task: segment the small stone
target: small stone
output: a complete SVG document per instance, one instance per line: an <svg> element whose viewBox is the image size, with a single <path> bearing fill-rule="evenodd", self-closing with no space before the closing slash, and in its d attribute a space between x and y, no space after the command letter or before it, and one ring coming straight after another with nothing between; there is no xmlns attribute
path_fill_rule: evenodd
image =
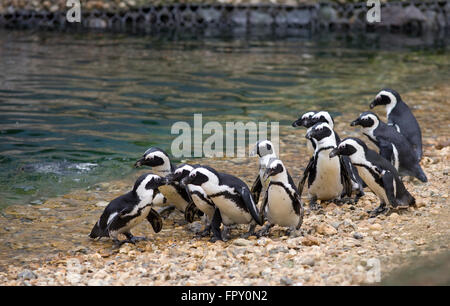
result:
<svg viewBox="0 0 450 306"><path fill-rule="evenodd" d="M388 217L392 220L397 220L399 217L400 216L396 213L393 213Z"/></svg>
<svg viewBox="0 0 450 306"><path fill-rule="evenodd" d="M308 258L306 259L301 263L302 265L311 266L311 267L315 265L315 261L314 258Z"/></svg>
<svg viewBox="0 0 450 306"><path fill-rule="evenodd" d="M333 235L337 233L337 230L333 227L326 223L321 223L316 229L317 233L321 234L322 235Z"/></svg>
<svg viewBox="0 0 450 306"><path fill-rule="evenodd" d="M292 279L291 279L287 277L284 276L280 278L280 284L282 285L291 286L293 283Z"/></svg>
<svg viewBox="0 0 450 306"><path fill-rule="evenodd" d="M248 246L253 245L253 242L249 240L241 238L239 238L233 241L233 243L234 245L239 246Z"/></svg>
<svg viewBox="0 0 450 306"><path fill-rule="evenodd" d="M37 279L37 275L30 270L28 269L26 269L24 270L18 274L17 278L20 279L26 280Z"/></svg>
<svg viewBox="0 0 450 306"><path fill-rule="evenodd" d="M108 283L101 279L90 279L87 284L89 286L103 286L108 285Z"/></svg>
<svg viewBox="0 0 450 306"><path fill-rule="evenodd" d="M382 230L382 226L380 224L376 223L372 224L369 227L370 230L375 231L380 231Z"/></svg>
<svg viewBox="0 0 450 306"><path fill-rule="evenodd" d="M97 207L106 207L109 203L105 201L100 201L95 204Z"/></svg>
<svg viewBox="0 0 450 306"><path fill-rule="evenodd" d="M354 232L353 234L353 238L358 239L363 239L364 237L361 233L357 232Z"/></svg>
<svg viewBox="0 0 450 306"><path fill-rule="evenodd" d="M308 235L309 236L304 237L302 241L302 244L306 246L311 246L316 245L316 246L320 245L320 241L316 238L312 236Z"/></svg>

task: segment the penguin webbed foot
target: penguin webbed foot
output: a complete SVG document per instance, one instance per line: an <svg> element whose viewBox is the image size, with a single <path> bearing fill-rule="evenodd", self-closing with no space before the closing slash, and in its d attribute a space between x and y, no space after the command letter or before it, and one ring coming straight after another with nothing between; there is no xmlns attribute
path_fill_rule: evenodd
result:
<svg viewBox="0 0 450 306"><path fill-rule="evenodd" d="M211 229L211 227L212 226L209 225L205 226L205 229L197 233L196 234L197 237L200 238L206 237L210 235Z"/></svg>
<svg viewBox="0 0 450 306"><path fill-rule="evenodd" d="M214 236L212 236L209 241L209 242L214 243L217 241L222 241L224 240L220 237Z"/></svg>
<svg viewBox="0 0 450 306"><path fill-rule="evenodd" d="M268 236L270 232L270 230L273 225L269 223L266 225L261 229L257 232L256 233L256 237Z"/></svg>
<svg viewBox="0 0 450 306"><path fill-rule="evenodd" d="M386 204L381 204L380 206L375 209L371 211L368 211L369 217L370 218L372 218L378 216L380 214L388 212L390 210L384 205Z"/></svg>
<svg viewBox="0 0 450 306"><path fill-rule="evenodd" d="M171 205L166 207L165 207L161 209L158 213L161 217L165 219L175 210L175 206Z"/></svg>
<svg viewBox="0 0 450 306"><path fill-rule="evenodd" d="M249 228L249 231L248 232L243 234L244 235L241 235L242 238L247 239L251 236L256 234L254 233L256 225L257 224L251 224Z"/></svg>
<svg viewBox="0 0 450 306"><path fill-rule="evenodd" d="M311 202L309 204L309 209L312 211L316 211L321 209L323 207L319 204L318 204L316 200L311 200Z"/></svg>
<svg viewBox="0 0 450 306"><path fill-rule="evenodd" d="M225 240L225 242L230 240L231 238L231 236L230 231L231 231L230 227L226 226L224 226L224 229L223 229L221 237L224 242Z"/></svg>

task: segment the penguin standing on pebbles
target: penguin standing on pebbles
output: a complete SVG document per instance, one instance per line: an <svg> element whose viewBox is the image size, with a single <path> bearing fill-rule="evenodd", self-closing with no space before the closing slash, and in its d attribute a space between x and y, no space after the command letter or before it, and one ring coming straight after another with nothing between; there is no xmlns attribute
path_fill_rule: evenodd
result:
<svg viewBox="0 0 450 306"><path fill-rule="evenodd" d="M310 112L306 113L292 125L296 124L304 126L308 128L307 135L311 130L314 125L318 123L326 123L334 130L334 120L331 116L327 111L320 111L318 112ZM352 188L356 193L353 202L357 203L362 196L364 196L364 184L358 173L357 169L352 165L348 157L343 156L344 157L340 157L344 165L347 169L347 172L350 176L352 183ZM311 139L307 144L308 151L312 156L316 148L315 141ZM340 138L338 134L334 132L335 139L337 144L340 142ZM311 166L313 162L313 157L312 157L307 167Z"/></svg>
<svg viewBox="0 0 450 306"><path fill-rule="evenodd" d="M166 211L170 211L176 208L187 216L194 216L198 212L189 195L185 188L181 187L177 181L173 181L168 184L161 186L159 189L167 200L167 203L174 205L163 210ZM173 173L177 168L170 160L168 154L161 149L156 147L150 147L144 154L142 158L135 163L136 168L143 166L143 165L151 167L155 173L163 177L167 176ZM186 212L186 208L195 210L195 212ZM185 220L191 222L194 220Z"/></svg>
<svg viewBox="0 0 450 306"><path fill-rule="evenodd" d="M120 244L128 242L133 244L138 241L146 239L142 237L136 237L131 234L130 230L146 219L150 222L155 233L159 232L162 228L162 220L159 214L151 208L153 201L159 193L157 188L167 183L165 179L153 174L144 174L138 178L134 185L133 190L111 201L105 209L97 223L94 226L89 236L91 238L111 237L116 244ZM124 234L128 240L118 241L118 234Z"/></svg>
<svg viewBox="0 0 450 306"><path fill-rule="evenodd" d="M315 142L315 151L313 157L305 170L298 189L301 195L305 181L308 179L308 191L310 199L310 209L315 210L319 208L316 200L332 200L336 199L340 200L342 195L351 196L352 188L351 179L343 160L338 157L330 158L328 153L336 147L336 138L333 130L328 123L316 123L306 135L306 138Z"/></svg>
<svg viewBox="0 0 450 306"><path fill-rule="evenodd" d="M423 154L422 149L422 138L420 126L406 103L401 98L397 91L390 89L382 89L370 105L371 109L379 105L384 105L386 108L386 114L388 119L388 123L394 126L411 144L419 161L421 160Z"/></svg>
<svg viewBox="0 0 450 306"><path fill-rule="evenodd" d="M271 158L276 158L276 153L275 155L273 144L269 140L257 141L255 148L254 148L250 154L250 156L255 156L256 154L259 158L259 172L252 186L251 191L253 197L255 202L258 203L260 196L260 194L265 192L266 185L264 184L263 177L266 171L269 162Z"/></svg>
<svg viewBox="0 0 450 306"><path fill-rule="evenodd" d="M205 214L205 227L204 231L200 232L199 236L203 237L210 235L211 226L211 222L214 215L215 210L215 206L213 202L207 195L203 189L199 186L191 184L185 185L183 179L187 178L192 171L196 168L201 167L198 165L193 165L193 166L185 164L186 165L181 165L175 170L173 174L168 177L168 180L178 182L181 186L186 188L190 195L196 207ZM193 216L185 216L186 219L193 219ZM186 212L193 211L188 209L187 208Z"/></svg>
<svg viewBox="0 0 450 306"><path fill-rule="evenodd" d="M267 235L273 225L278 225L286 227L289 227L289 233L300 228L302 224L304 211L300 196L290 175L281 160L272 157L264 174L263 180L270 178L270 182L266 190L261 210L261 213L268 219L268 224L258 232L258 235Z"/></svg>
<svg viewBox="0 0 450 306"><path fill-rule="evenodd" d="M211 223L211 227L214 236L211 239L212 243L218 240L229 240L228 233L221 234L220 225L222 222L226 226L237 224L250 224L249 231L242 237L247 238L252 235L257 224L262 225L262 221L259 212L248 187L243 181L236 177L225 173L221 173L208 166L202 166L193 170L187 178L183 179L182 183L186 185L192 184L202 188L215 205L216 209Z"/></svg>
<svg viewBox="0 0 450 306"><path fill-rule="evenodd" d="M364 142L356 138L345 138L335 149L330 152L330 157L334 157L338 155L345 155L350 157L352 163L357 167L362 178L371 190L380 198L381 202L380 206L374 210L369 212L372 217L387 211L386 204L390 204L393 208L400 207L406 207L415 205L415 199L406 189L399 176L398 172L392 164L374 151L369 149Z"/></svg>
<svg viewBox="0 0 450 306"><path fill-rule="evenodd" d="M373 142L377 145L380 150L380 155L392 163L401 175L414 176L423 182L427 182L427 178L419 163L417 156L411 145L403 135L398 132L393 126L390 126L381 121L377 115L371 112L363 112L358 118L351 123L351 126L361 125L363 129L363 133Z"/></svg>

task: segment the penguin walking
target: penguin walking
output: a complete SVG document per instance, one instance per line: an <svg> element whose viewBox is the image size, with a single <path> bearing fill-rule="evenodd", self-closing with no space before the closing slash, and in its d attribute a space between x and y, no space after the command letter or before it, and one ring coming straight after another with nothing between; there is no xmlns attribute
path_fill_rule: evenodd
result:
<svg viewBox="0 0 450 306"><path fill-rule="evenodd" d="M422 147L422 136L420 127L415 117L406 103L401 98L401 97L397 91L390 89L383 89L378 93L376 97L370 105L371 109L379 105L384 105L386 108L386 114L388 119L388 123L394 126L411 144L419 161L421 160L423 154Z"/></svg>
<svg viewBox="0 0 450 306"><path fill-rule="evenodd" d="M159 187L160 191L167 200L167 203L174 205L174 207L185 214L185 216L194 216L198 211L193 203L186 189L181 186L175 181L173 181L168 184ZM177 168L170 160L168 154L161 149L156 147L150 147L144 154L135 164L136 168L143 166L143 165L151 167L154 172L162 177L172 174ZM196 211L186 213L186 208L193 209ZM172 211L173 207L170 206L165 210ZM194 220L185 220L191 222Z"/></svg>
<svg viewBox="0 0 450 306"><path fill-rule="evenodd" d="M340 201L342 195L351 196L352 190L352 185L350 175L342 159L334 157L330 159L329 154L336 146L336 138L333 130L328 123L316 123L306 135L306 138L315 142L315 151L313 156L304 173L298 189L301 195L305 181L308 179L308 190L310 201L310 209L315 210L319 208L316 200L330 200L337 199Z"/></svg>
<svg viewBox="0 0 450 306"><path fill-rule="evenodd" d="M343 140L336 149L330 152L330 157L334 157L338 155L344 155L349 156L353 164L357 167L362 178L371 190L380 198L381 202L378 208L370 212L371 217L375 216L386 211L386 204L390 204L393 208L400 207L406 207L415 205L415 198L408 192L400 178L398 172L392 164L373 150L369 149L364 142L357 138L350 137Z"/></svg>
<svg viewBox="0 0 450 306"><path fill-rule="evenodd" d="M186 188L189 193L192 200L196 207L205 214L205 227L203 231L198 234L201 237L207 236L210 234L211 226L211 222L214 215L215 207L213 202L207 195L203 189L199 186L191 184L185 184L185 180L194 169L200 167L200 165L180 165L174 172L172 176L170 176L169 180L178 182L181 186ZM193 216L185 216L186 219L193 219ZM187 209L186 212L191 212L194 210Z"/></svg>
<svg viewBox="0 0 450 306"><path fill-rule="evenodd" d="M380 150L380 155L392 163L398 171L400 175L413 176L423 182L427 182L427 178L423 170L420 165L416 154L408 140L392 126L390 126L380 120L378 116L372 112L363 112L358 118L351 123L351 126L361 125L363 129L363 134L367 136Z"/></svg>
<svg viewBox="0 0 450 306"><path fill-rule="evenodd" d="M263 140L256 143L255 147L250 154L250 156L255 156L256 154L259 158L259 168L258 174L252 186L251 191L252 195L254 199L255 203L258 203L260 196L260 194L265 192L265 188L267 188L267 184L264 184L263 177L269 162L271 158L276 158L276 153L275 155L273 144L268 140Z"/></svg>
<svg viewBox="0 0 450 306"><path fill-rule="evenodd" d="M201 187L213 202L216 208L214 214L211 224L211 229L213 232L212 242L219 240L229 240L228 233L221 234L220 225L222 222L226 226L237 224L250 224L249 231L242 237L247 238L252 235L257 224L262 225L261 217L248 187L242 180L232 175L218 172L213 168L206 166L202 166L193 170L187 178L183 180L186 185L195 185Z"/></svg>
<svg viewBox="0 0 450 306"><path fill-rule="evenodd" d="M153 201L159 193L157 188L167 183L165 179L153 174L144 174L137 179L131 191L111 201L106 207L97 223L94 226L89 236L91 238L111 237L116 244L121 244L126 242L133 243L146 238L140 237L136 237L131 234L130 230L146 219L150 222L155 233L159 232L162 228L162 220L159 214L151 208ZM118 240L118 234L124 234L127 239L123 241Z"/></svg>
<svg viewBox="0 0 450 306"><path fill-rule="evenodd" d="M264 174L263 180L265 181L270 178L269 184L266 190L261 210L261 213L268 219L268 224L263 229L258 232L258 235L267 235L273 225L277 225L289 228L288 233L300 229L302 224L304 211L300 196L296 187L289 173L282 162L282 161L276 158L272 158Z"/></svg>

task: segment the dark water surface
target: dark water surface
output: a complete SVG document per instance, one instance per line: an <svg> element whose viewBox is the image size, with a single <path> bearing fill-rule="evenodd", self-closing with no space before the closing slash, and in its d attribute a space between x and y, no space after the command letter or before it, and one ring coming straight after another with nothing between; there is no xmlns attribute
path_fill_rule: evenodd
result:
<svg viewBox="0 0 450 306"><path fill-rule="evenodd" d="M326 109L337 116L369 102L380 89L388 86L403 92L450 80L450 57L445 43L424 43L412 38L364 38L335 37L267 39L165 39L152 37L105 34L79 34L11 31L0 31L0 208L12 204L39 204L47 198L66 193L71 189L89 186L97 182L121 178L131 173L133 162L149 147L155 145L168 150L175 135L171 135L171 125L178 121L192 122L194 113L203 113L203 124L207 121L279 121L281 128L290 124L301 113L310 109Z"/></svg>

